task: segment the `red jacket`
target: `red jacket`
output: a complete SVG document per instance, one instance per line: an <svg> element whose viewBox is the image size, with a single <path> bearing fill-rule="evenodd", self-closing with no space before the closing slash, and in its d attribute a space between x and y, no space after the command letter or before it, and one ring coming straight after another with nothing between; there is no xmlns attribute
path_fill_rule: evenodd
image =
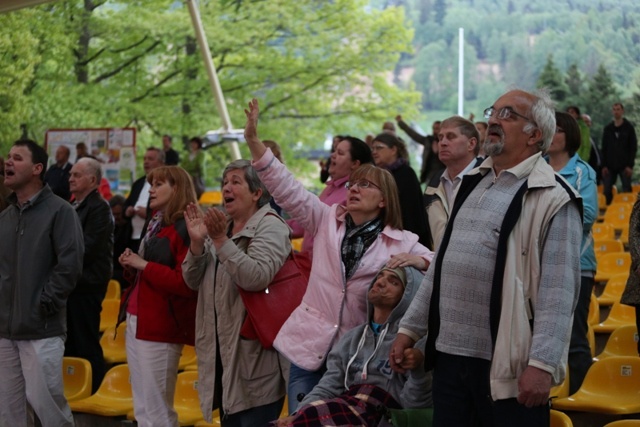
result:
<svg viewBox="0 0 640 427"><path fill-rule="evenodd" d="M175 224L161 229L157 235L147 241L144 250L144 258L148 263L144 270L140 272L140 277L137 285L139 289L137 298L138 304L137 310L138 314L136 338L151 341L194 345L195 335L195 318L197 299L197 292L192 290L186 285L182 276L182 263L188 251L190 241L184 220L180 218ZM122 300L121 313L125 312L132 290L136 287L134 275L133 285L123 295Z"/></svg>

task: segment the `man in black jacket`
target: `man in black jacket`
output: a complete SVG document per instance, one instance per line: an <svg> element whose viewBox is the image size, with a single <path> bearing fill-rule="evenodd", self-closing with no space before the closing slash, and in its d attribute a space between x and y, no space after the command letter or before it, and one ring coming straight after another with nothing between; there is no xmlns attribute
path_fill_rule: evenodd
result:
<svg viewBox="0 0 640 427"><path fill-rule="evenodd" d="M603 130L602 143L602 176L604 189L604 193L608 205L612 202L612 188L615 184L619 175L620 177L623 192L632 192L631 180L637 148L637 139L634 127L629 121L624 118L624 106L620 103L615 103L612 108L614 120L607 125Z"/></svg>
<svg viewBox="0 0 640 427"><path fill-rule="evenodd" d="M69 176L72 166L69 162L70 151L67 146L62 145L57 148L55 155L55 159L56 163L50 166L46 172L44 180L55 194L65 200L69 201L71 194L69 188Z"/></svg>
<svg viewBox="0 0 640 427"><path fill-rule="evenodd" d="M74 205L82 226L85 249L83 261L83 272L74 290L69 297L67 305L67 338L65 348L65 356L81 357L89 360L92 366L92 385L93 391L98 389L106 370L102 349L99 342L100 336L99 328L101 307L112 272L113 255L113 237L114 223L110 207L97 190L102 177L101 166L97 160L85 156L72 167L70 179L70 188L75 198Z"/></svg>

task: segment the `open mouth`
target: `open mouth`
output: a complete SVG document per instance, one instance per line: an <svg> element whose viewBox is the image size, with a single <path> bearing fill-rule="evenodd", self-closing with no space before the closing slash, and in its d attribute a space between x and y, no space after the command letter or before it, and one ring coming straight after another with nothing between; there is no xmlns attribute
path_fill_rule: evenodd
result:
<svg viewBox="0 0 640 427"><path fill-rule="evenodd" d="M225 204L231 203L236 199L229 197L225 197L224 200Z"/></svg>

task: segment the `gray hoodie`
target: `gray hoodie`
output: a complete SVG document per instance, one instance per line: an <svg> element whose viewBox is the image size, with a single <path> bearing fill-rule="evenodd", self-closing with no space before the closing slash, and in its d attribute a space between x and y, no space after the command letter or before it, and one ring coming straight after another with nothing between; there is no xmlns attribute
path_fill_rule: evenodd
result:
<svg viewBox="0 0 640 427"><path fill-rule="evenodd" d="M318 400L334 398L347 391L349 387L359 384L373 384L389 392L403 408L423 408L432 406L431 391L431 373L426 373L422 364L417 369L400 374L391 369L389 359L390 350L398 330L398 325L421 283L424 276L415 268L405 268L407 279L404 295L389 317L386 323L381 327L380 333L376 338L369 323L356 327L345 334L332 349L327 358L327 371L320 381L298 406L298 410L305 405ZM373 317L373 306L368 302L368 320ZM424 340L421 340L415 345L424 352ZM376 282L374 278L368 289Z"/></svg>

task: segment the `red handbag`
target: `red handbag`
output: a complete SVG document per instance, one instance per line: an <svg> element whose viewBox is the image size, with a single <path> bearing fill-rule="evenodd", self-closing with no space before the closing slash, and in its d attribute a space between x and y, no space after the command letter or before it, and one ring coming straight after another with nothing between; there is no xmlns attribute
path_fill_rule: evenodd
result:
<svg viewBox="0 0 640 427"><path fill-rule="evenodd" d="M300 305L308 284L311 261L307 253L296 253L292 251L283 265L266 289L256 292L247 291L238 287L239 292L247 312L245 320L241 328L240 335L247 339L257 339L265 349L273 349L273 342L281 328L293 311Z"/></svg>

